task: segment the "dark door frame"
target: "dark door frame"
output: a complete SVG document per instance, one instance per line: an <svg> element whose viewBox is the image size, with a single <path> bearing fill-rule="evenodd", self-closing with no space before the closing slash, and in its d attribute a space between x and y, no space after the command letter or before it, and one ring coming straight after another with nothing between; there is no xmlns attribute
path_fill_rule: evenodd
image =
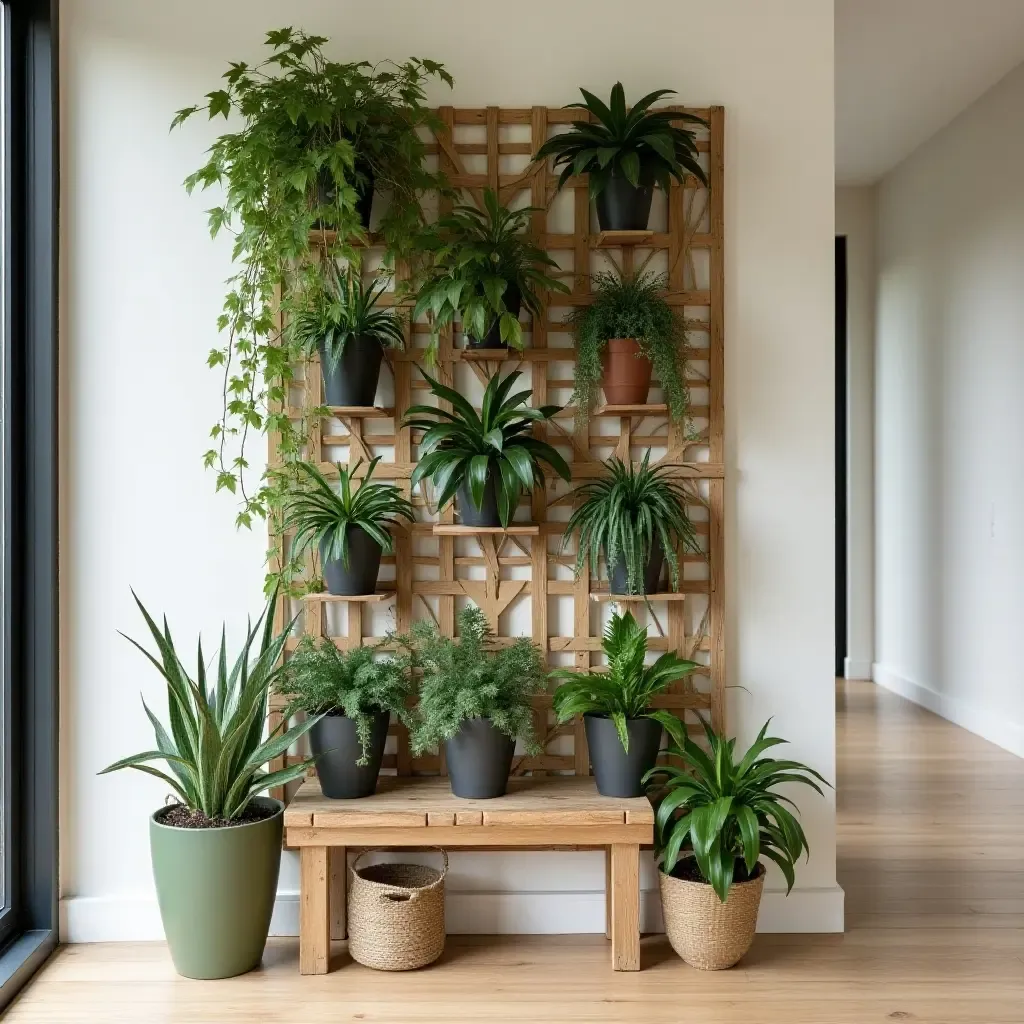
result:
<svg viewBox="0 0 1024 1024"><path fill-rule="evenodd" d="M848 651L847 620L847 349L847 240L845 236L836 236L835 241L835 674L842 677L845 673L845 663Z"/></svg>

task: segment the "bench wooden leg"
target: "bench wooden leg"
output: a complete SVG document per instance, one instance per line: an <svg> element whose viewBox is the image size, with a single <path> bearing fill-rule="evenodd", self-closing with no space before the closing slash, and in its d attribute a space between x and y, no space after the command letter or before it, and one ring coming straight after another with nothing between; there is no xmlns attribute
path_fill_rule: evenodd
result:
<svg viewBox="0 0 1024 1024"><path fill-rule="evenodd" d="M639 844L613 844L611 849L611 935L613 968L617 971L638 971L640 966L639 917Z"/></svg>
<svg viewBox="0 0 1024 1024"><path fill-rule="evenodd" d="M605 856L605 937L610 940L612 936L612 855L611 846L605 848L604 854Z"/></svg>
<svg viewBox="0 0 1024 1024"><path fill-rule="evenodd" d="M331 940L343 940L347 938L347 851L345 847L331 847L329 851L330 867L330 894Z"/></svg>
<svg viewBox="0 0 1024 1024"><path fill-rule="evenodd" d="M329 856L327 847L302 846L300 850L300 951L299 960L300 974L307 975L326 974L329 966L330 948L330 929Z"/></svg>

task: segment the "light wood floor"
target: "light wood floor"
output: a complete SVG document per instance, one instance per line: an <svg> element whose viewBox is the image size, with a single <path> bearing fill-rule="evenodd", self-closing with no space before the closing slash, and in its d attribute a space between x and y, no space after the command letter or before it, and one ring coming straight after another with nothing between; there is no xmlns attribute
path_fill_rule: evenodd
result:
<svg viewBox="0 0 1024 1024"><path fill-rule="evenodd" d="M350 963L326 977L298 977L296 941L271 941L262 970L226 982L191 982L176 977L161 944L75 946L61 950L4 1019L10 1024L217 1022L438 1022L678 1022L693 1024L869 1024L902 1020L935 1024L1023 1024L1024 1008L1024 762L867 683L840 683L837 689L839 782L839 880L846 890L846 936L759 936L745 962L730 972L701 973L678 961L662 938L644 939L642 973L613 974L604 938L576 936L474 940L451 937L442 961L425 971L398 975L376 973Z"/></svg>

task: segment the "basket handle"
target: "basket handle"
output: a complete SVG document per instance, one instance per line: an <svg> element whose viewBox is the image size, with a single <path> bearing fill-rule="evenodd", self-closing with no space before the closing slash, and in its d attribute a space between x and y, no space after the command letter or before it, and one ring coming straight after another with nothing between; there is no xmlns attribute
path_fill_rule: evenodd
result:
<svg viewBox="0 0 1024 1024"><path fill-rule="evenodd" d="M352 863L350 869L353 873L357 870L359 862L365 855L378 852L394 852L393 848L385 847L364 848L355 858ZM443 864L438 881L443 881L449 868L449 858L446 850L439 847L427 847L440 853L442 857ZM401 893L408 896L410 900L419 893L413 893L412 895L404 894L404 891L396 889L395 894ZM383 900L395 902L385 892L380 895Z"/></svg>

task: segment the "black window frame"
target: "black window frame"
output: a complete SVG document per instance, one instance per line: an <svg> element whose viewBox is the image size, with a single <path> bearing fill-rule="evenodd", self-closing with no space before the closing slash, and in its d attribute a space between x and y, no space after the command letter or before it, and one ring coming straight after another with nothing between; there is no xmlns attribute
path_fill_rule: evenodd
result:
<svg viewBox="0 0 1024 1024"><path fill-rule="evenodd" d="M0 0L4 7L3 283L3 389L0 395L3 455L2 564L2 666L4 786L3 804L5 892L0 921L0 1008L6 1005L57 945L58 903L58 453L58 159L57 0Z"/></svg>

